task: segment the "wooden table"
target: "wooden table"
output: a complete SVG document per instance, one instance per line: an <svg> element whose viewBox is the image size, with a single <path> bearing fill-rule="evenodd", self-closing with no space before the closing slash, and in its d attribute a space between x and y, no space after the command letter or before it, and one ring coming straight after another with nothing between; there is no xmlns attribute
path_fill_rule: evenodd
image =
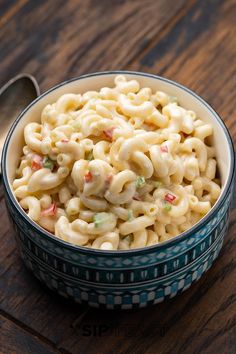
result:
<svg viewBox="0 0 236 354"><path fill-rule="evenodd" d="M175 80L189 87L205 99L217 110L228 127L236 143L236 0L230 0L155 0L90 0L51 1L43 0L0 0L0 85L19 72L27 72L35 75L43 91L62 81L85 73L103 70L121 69L138 70L158 74ZM17 253L15 241L10 231L1 187L0 199L0 353L8 354L15 353L156 353L236 353L236 233L235 228L236 212L235 203L232 212L229 232L219 257L210 271L198 282L182 295L157 306L132 312L104 312L69 303L43 287L25 268Z"/></svg>

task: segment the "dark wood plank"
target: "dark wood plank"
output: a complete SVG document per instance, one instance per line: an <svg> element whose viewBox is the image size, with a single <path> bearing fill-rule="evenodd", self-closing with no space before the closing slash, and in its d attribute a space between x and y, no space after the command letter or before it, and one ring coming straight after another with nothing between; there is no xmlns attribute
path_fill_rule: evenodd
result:
<svg viewBox="0 0 236 354"><path fill-rule="evenodd" d="M145 49L139 58L139 61L131 64L130 68L159 74L177 81L187 86L199 94L209 102L219 113L227 124L234 139L236 139L236 127L235 120L236 112L234 103L235 99L236 75L236 43L235 39L236 27L235 19L236 13L236 0L223 1L219 0L195 1L192 7L183 8L181 17L176 16L160 34L156 38L155 44Z"/></svg>
<svg viewBox="0 0 236 354"><path fill-rule="evenodd" d="M181 7L186 0L180 0L175 2L162 0L157 1L145 0L145 7L142 0L132 1L112 1L107 0L97 1L68 1L60 0L56 2L43 0L39 1L29 1L19 8L18 12L0 27L0 44L1 82L5 81L20 71L26 71L34 74L39 81L43 90L63 80L85 73L100 70L123 69L131 61L147 46L158 32Z"/></svg>
<svg viewBox="0 0 236 354"><path fill-rule="evenodd" d="M0 315L0 350L1 354L50 354L59 353L58 350L45 343L43 343L36 337L21 328L6 318Z"/></svg>
<svg viewBox="0 0 236 354"><path fill-rule="evenodd" d="M6 23L11 20L11 19L20 9L22 7L27 3L27 0L10 0L6 1L1 1L0 6L0 16L1 14L0 21L0 28Z"/></svg>

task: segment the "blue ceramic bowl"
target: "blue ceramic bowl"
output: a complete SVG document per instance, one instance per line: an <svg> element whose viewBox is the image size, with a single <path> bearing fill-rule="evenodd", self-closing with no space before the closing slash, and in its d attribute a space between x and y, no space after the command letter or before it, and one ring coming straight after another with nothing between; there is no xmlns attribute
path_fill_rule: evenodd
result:
<svg viewBox="0 0 236 354"><path fill-rule="evenodd" d="M228 219L233 187L234 167L235 163L233 145L229 134L224 124L218 115L204 100L188 89L172 81L154 75L132 72L103 72L83 76L63 83L49 90L33 102L17 119L11 128L5 143L2 160L2 169L6 203L10 219L14 227L16 239L21 255L27 267L33 272L35 276L50 288L56 290L60 295L71 298L80 303L86 303L94 307L113 309L127 309L136 308L158 303L187 289L207 271L219 254L228 225ZM123 73L130 79L134 78L138 79L142 86L148 86L155 90L162 90L178 97L180 104L189 109L195 110L200 118L214 125L214 141L217 151L220 173L223 185L222 193L218 201L207 215L191 229L172 239L156 245L140 249L124 251L104 251L93 249L88 249L67 243L55 237L30 220L26 214L21 208L13 194L11 186L21 153L23 144L23 128L28 122L40 120L40 111L46 104L54 102L61 95L68 92L73 92L77 93L112 85L114 78L119 73Z"/></svg>

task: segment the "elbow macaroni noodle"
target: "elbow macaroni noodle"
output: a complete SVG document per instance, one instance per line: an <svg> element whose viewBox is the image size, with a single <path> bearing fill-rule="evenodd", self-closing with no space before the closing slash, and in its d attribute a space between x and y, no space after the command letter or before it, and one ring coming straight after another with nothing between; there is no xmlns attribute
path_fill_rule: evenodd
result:
<svg viewBox="0 0 236 354"><path fill-rule="evenodd" d="M160 91L154 92L149 88L140 88L139 82L135 80L128 81L124 75L117 75L114 88L103 87L100 91L89 91L83 94L66 94L60 97L57 102L46 106L41 115L41 123L27 123L24 132L25 145L13 185L13 190L21 206L27 213L29 217L58 238L76 245L105 250L123 250L149 246L172 238L189 229L210 210L219 197L221 192L214 147L210 144L214 128L202 120L192 111L187 110L180 106L176 98Z"/></svg>

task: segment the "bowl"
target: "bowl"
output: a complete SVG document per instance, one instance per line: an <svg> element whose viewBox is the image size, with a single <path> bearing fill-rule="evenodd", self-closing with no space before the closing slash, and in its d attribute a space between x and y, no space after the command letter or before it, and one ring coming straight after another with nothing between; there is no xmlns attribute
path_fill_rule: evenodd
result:
<svg viewBox="0 0 236 354"><path fill-rule="evenodd" d="M210 267L219 254L227 230L231 198L232 199L235 162L233 145L228 130L218 115L203 99L187 88L173 81L154 75L136 72L120 71L116 72L103 72L86 75L61 83L43 94L29 105L20 115L11 128L4 146L2 160L2 169L5 198L10 220L13 226L18 247L23 261L38 279L64 297L71 298L80 303L86 303L92 307L112 309L129 309L143 307L161 302L167 298L171 298L187 289L203 275ZM11 186L21 153L24 126L31 121L36 121L40 119L40 113L45 105L54 102L63 94L70 92L77 93L112 85L114 78L118 74L124 74L129 79L138 79L141 85L150 87L154 90L161 90L178 97L180 104L188 109L194 110L200 118L214 125L214 142L217 152L219 169L223 186L220 198L208 214L189 230L174 238L159 244L145 248L123 251L106 251L75 246L59 239L43 229L29 218L19 205L13 193Z"/></svg>

